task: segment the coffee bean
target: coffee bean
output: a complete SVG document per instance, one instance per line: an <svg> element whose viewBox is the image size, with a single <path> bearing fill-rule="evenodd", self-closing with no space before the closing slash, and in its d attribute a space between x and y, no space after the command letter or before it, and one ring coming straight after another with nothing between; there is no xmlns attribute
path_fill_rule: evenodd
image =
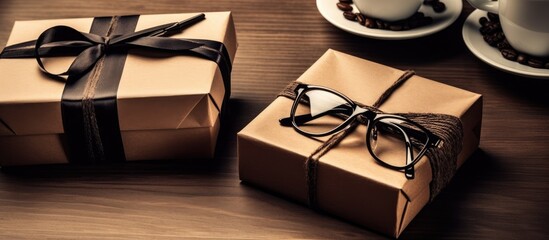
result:
<svg viewBox="0 0 549 240"><path fill-rule="evenodd" d="M501 53L504 58L509 60L514 61L517 59L517 52L513 49L507 48L509 49L503 49L502 48Z"/></svg>
<svg viewBox="0 0 549 240"><path fill-rule="evenodd" d="M356 21L357 17L357 15L351 11L345 11L344 13L343 11L343 16L347 19L352 21Z"/></svg>
<svg viewBox="0 0 549 240"><path fill-rule="evenodd" d="M384 22L382 20L376 19L376 27L379 29L384 29Z"/></svg>
<svg viewBox="0 0 549 240"><path fill-rule="evenodd" d="M354 8L350 5L346 3L342 3L340 2L336 4L339 9L343 11L352 11L353 9Z"/></svg>
<svg viewBox="0 0 549 240"><path fill-rule="evenodd" d="M485 35L489 33L489 28L486 26L482 26L484 27L479 28L479 33L480 31L481 35Z"/></svg>
<svg viewBox="0 0 549 240"><path fill-rule="evenodd" d="M504 49L511 48L510 44L508 43L506 39L503 39L502 41L496 44L496 47L499 49Z"/></svg>
<svg viewBox="0 0 549 240"><path fill-rule="evenodd" d="M411 29L416 28L420 26L419 23L419 19L412 19L408 21L408 24Z"/></svg>
<svg viewBox="0 0 549 240"><path fill-rule="evenodd" d="M413 16L408 19L419 19L424 17L425 16L424 13L420 12L416 12Z"/></svg>
<svg viewBox="0 0 549 240"><path fill-rule="evenodd" d="M481 17L479 20L480 25L484 27L485 26L489 23L488 19L485 17Z"/></svg>
<svg viewBox="0 0 549 240"><path fill-rule="evenodd" d="M489 22L484 26L482 26L479 30L483 35L487 34L491 34L495 32L501 31L501 25L498 23Z"/></svg>
<svg viewBox="0 0 549 240"><path fill-rule="evenodd" d="M502 32L495 32L497 33L493 34L494 41L498 43L504 40L505 38L504 33Z"/></svg>
<svg viewBox="0 0 549 240"><path fill-rule="evenodd" d="M491 21L495 22L499 22L499 16L496 14L488 12L487 15L490 20Z"/></svg>
<svg viewBox="0 0 549 240"><path fill-rule="evenodd" d="M340 3L352 4L354 2L351 0L339 0Z"/></svg>
<svg viewBox="0 0 549 240"><path fill-rule="evenodd" d="M536 68L542 68L544 67L544 63L541 59L533 58L529 58L527 62L528 66Z"/></svg>
<svg viewBox="0 0 549 240"><path fill-rule="evenodd" d="M446 5L444 3L440 2L435 2L437 3L433 3L432 7L435 12L440 13L444 11L445 11L446 7Z"/></svg>
<svg viewBox="0 0 549 240"><path fill-rule="evenodd" d="M365 26L369 28L376 28L376 21L374 19L366 17L365 20Z"/></svg>
<svg viewBox="0 0 549 240"><path fill-rule="evenodd" d="M366 19L364 15L360 13L358 13L356 14L357 20L361 25L365 25L366 21Z"/></svg>
<svg viewBox="0 0 549 240"><path fill-rule="evenodd" d="M504 37L504 34L501 32L496 32L492 34L487 34L483 36L484 40L490 45L494 47L497 47L497 44L503 41Z"/></svg>
<svg viewBox="0 0 549 240"><path fill-rule="evenodd" d="M481 33L484 35L491 34L498 30L496 30L488 25L489 26L483 27L482 26Z"/></svg>
<svg viewBox="0 0 549 240"><path fill-rule="evenodd" d="M501 31L501 25L498 23L490 22L484 27L486 28L486 32L490 34L492 33Z"/></svg>
<svg viewBox="0 0 549 240"><path fill-rule="evenodd" d="M483 38L487 44L488 43L491 46L495 47L497 43L495 40L493 35L487 34L483 36Z"/></svg>
<svg viewBox="0 0 549 240"><path fill-rule="evenodd" d="M521 64L525 64L523 65L527 64L528 60L528 59L526 55L521 53L522 54L519 54L516 61L520 63Z"/></svg>
<svg viewBox="0 0 549 240"><path fill-rule="evenodd" d="M403 25L397 24L391 24L389 27L390 30L395 31L399 31L403 30Z"/></svg>
<svg viewBox="0 0 549 240"><path fill-rule="evenodd" d="M431 17L426 17L419 19L418 26L424 26L432 23L433 22L433 18Z"/></svg>

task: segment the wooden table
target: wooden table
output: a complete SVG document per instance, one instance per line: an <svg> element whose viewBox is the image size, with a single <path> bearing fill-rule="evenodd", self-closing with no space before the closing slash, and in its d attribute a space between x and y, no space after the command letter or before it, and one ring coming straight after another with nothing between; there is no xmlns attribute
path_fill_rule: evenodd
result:
<svg viewBox="0 0 549 240"><path fill-rule="evenodd" d="M385 237L374 232L316 212L281 197L240 183L237 169L236 134L263 109L287 83L294 80L330 47L337 50L402 69L414 69L419 75L484 95L484 116L480 148L459 171L452 182L433 203L425 207L402 235L402 239L448 238L501 239L539 239L548 237L549 203L549 117L548 80L532 80L503 73L481 62L468 51L461 37L461 26L472 9L466 2L462 15L451 27L437 34L419 39L403 41L384 41L361 38L339 30L322 18L316 8L314 0L300 1L283 0L275 1L240 0L213 1L127 0L119 1L17 0L1 0L0 5L0 44L5 45L14 20L80 17L102 15L143 14L232 10L234 14L240 45L234 65L231 110L220 136L217 157L210 161L139 162L120 165L89 167L59 166L9 168L0 173L0 239L24 238L41 239L107 238L112 239L190 238L283 239L290 238L323 239L376 239Z"/></svg>

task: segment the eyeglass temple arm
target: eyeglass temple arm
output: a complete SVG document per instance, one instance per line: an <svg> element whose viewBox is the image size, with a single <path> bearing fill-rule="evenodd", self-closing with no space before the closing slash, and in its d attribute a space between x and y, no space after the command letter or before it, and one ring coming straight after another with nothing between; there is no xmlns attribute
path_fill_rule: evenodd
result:
<svg viewBox="0 0 549 240"><path fill-rule="evenodd" d="M298 115L294 116L295 123L298 125L302 125L308 122L327 115L335 115L337 118L338 114L343 114L349 111L349 109L342 106L348 106L346 105L341 105L337 107L325 112L323 112L314 116L312 116L309 112L308 114ZM292 118L290 117L285 117L287 118L283 118L279 119L280 124L283 126L292 126Z"/></svg>
<svg viewBox="0 0 549 240"><path fill-rule="evenodd" d="M408 133L406 134L403 135L405 139L406 147L406 165L409 165L405 170L405 175L407 179L414 179L415 175L415 170L413 165L410 165L414 160L412 148L412 144L410 138L408 137ZM381 128L389 128L391 133L398 134L388 126L390 126L396 128L398 128L401 132L405 132L404 128L408 128L404 126L403 125L389 122L385 123L384 122L380 122L378 123L383 123Z"/></svg>
<svg viewBox="0 0 549 240"><path fill-rule="evenodd" d="M406 157L407 165L413 162L413 158L412 153L413 153L411 143L408 138L406 141ZM415 175L415 170L414 165L411 165L405 169L405 175L407 179L414 179Z"/></svg>
<svg viewBox="0 0 549 240"><path fill-rule="evenodd" d="M397 125L401 128L402 132L403 131L412 138L415 139L419 140L420 142L424 142L428 139L425 139L426 135L423 132L410 127L408 127L402 124L394 124ZM431 145L437 147L442 147L443 143L443 141L435 135L433 134L429 134L430 144ZM377 122L380 123L381 130L394 134L399 134L389 127L390 125L384 122Z"/></svg>

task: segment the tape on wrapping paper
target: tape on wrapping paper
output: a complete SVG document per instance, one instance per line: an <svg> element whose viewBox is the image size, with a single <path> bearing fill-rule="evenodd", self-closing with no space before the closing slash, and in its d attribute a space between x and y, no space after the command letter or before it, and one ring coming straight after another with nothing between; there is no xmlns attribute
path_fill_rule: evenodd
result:
<svg viewBox="0 0 549 240"><path fill-rule="evenodd" d="M64 131L67 138L69 157L70 163L88 163L125 161L125 157L118 118L117 103L117 92L126 57L129 49L142 48L176 54L189 55L213 61L217 64L221 72L225 88L224 103L230 98L230 77L232 66L228 52L224 44L218 41L195 39L178 39L158 36L163 34L189 26L204 18L202 14L178 23L170 23L134 32L139 18L139 15L107 17L98 17L94 19L89 33L84 33L65 26L56 26L44 31L37 40L12 45L5 48L0 54L0 58L35 58L42 71L53 78L67 77L61 103L62 116ZM50 73L42 63L41 57L77 56L67 71L59 74Z"/></svg>
<svg viewBox="0 0 549 240"><path fill-rule="evenodd" d="M433 178L430 184L430 201L432 201L449 182L454 175L457 169L457 158L462 149L463 139L463 128L461 120L454 116L444 114L424 113L397 113L394 115L399 115L410 119L426 128L441 139L445 144L439 148L428 148L425 154L429 159ZM307 198L309 206L316 208L318 203L317 194L317 174L320 158L336 146L347 136L354 131L358 124L368 124L365 122L355 121L351 126L343 131L333 135L310 154L306 159L304 165L307 190ZM359 102L354 102L359 106L377 113L384 113L379 108L391 95L391 94L415 74L413 71L405 71L376 101L372 107ZM295 89L299 86L300 82L292 82L278 95L295 100L297 96Z"/></svg>

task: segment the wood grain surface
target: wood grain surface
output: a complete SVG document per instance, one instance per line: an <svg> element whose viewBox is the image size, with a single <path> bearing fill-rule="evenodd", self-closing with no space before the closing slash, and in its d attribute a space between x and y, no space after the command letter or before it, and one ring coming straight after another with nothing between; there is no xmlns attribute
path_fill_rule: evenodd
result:
<svg viewBox="0 0 549 240"><path fill-rule="evenodd" d="M229 105L231 110L220 136L216 158L212 160L145 162L89 167L63 166L44 166L2 169L0 176L0 239L98 239L201 239L205 238L260 239L385 239L383 235L314 211L276 195L240 183L237 170L236 134L263 109L287 83L294 80L329 48L337 50L401 69L414 69L419 75L484 95L484 115L480 148L459 171L449 186L432 203L425 207L402 234L401 239L544 239L548 237L549 201L549 80L534 80L503 73L483 63L468 51L461 37L461 28L466 17L473 9L466 3L459 19L445 31L424 38L402 41L382 41L358 37L339 30L327 22L317 11L314 0L261 0L190 1L164 0L81 1L57 0L1 0L0 5L0 44L5 45L15 20L24 20L134 14L219 11L233 10L240 45L234 65L232 98Z"/></svg>

